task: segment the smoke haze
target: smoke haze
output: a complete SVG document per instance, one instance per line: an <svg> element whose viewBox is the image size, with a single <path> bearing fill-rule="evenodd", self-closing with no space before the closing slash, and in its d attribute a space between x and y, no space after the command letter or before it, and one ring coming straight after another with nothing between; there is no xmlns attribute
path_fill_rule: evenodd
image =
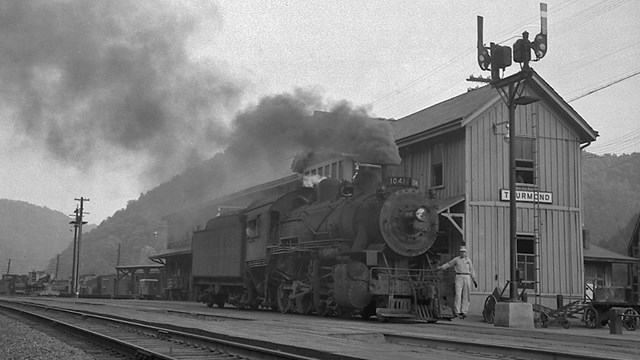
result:
<svg viewBox="0 0 640 360"><path fill-rule="evenodd" d="M294 156L301 153L322 152L353 154L357 161L397 164L400 160L388 122L369 119L365 108L352 106L346 102L328 104L316 92L301 90L262 98L255 104L236 113L243 96L243 83L224 73L220 64L205 60L192 60L187 49L190 37L196 33L203 22L223 24L218 9L207 1L189 3L160 1L50 1L25 0L0 2L0 78L3 83L0 100L3 121L11 121L15 129L46 149L47 154L56 161L80 169L88 169L100 162L117 164L120 156L139 157L138 178L154 186L182 171L180 189L186 199L195 200L206 194L222 195L230 189L236 190L291 173L290 167ZM331 114L313 113L317 110L328 110Z"/></svg>
<svg viewBox="0 0 640 360"><path fill-rule="evenodd" d="M239 190L292 174L291 166L295 156L313 153L351 154L356 161L383 164L400 164L400 157L393 136L391 127L388 121L369 118L364 107L354 107L345 101L334 104L327 104L316 92L299 89L289 93L263 97L258 103L243 110L234 119L226 150L199 166L191 168L181 175L181 187L186 199L196 200L205 197L212 199ZM317 112L316 109L328 109L329 112Z"/></svg>
<svg viewBox="0 0 640 360"><path fill-rule="evenodd" d="M242 92L239 82L232 81L210 64L191 61L185 49L190 35L198 28L201 18L221 22L217 9L206 1L186 5L163 1L53 1L15 0L0 3L0 71L3 119L12 121L15 129L27 135L37 143L45 144L47 152L58 161L83 169L90 168L96 161L117 158L118 154L138 154L149 160L140 170L149 177L164 177L210 156L223 145L228 130L222 117L236 108Z"/></svg>

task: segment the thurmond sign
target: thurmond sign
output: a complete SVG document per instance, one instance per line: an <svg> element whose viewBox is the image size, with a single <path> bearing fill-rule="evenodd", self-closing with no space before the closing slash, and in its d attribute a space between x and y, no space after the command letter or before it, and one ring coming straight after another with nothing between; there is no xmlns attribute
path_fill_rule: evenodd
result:
<svg viewBox="0 0 640 360"><path fill-rule="evenodd" d="M520 190L516 190L516 201L525 202L536 202L550 204L553 202L552 192L543 192ZM510 201L510 191L507 189L500 189L500 201Z"/></svg>

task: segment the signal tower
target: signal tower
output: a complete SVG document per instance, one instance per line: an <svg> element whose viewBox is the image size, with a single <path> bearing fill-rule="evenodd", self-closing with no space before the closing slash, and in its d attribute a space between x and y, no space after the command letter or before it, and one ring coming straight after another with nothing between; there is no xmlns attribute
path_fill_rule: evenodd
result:
<svg viewBox="0 0 640 360"><path fill-rule="evenodd" d="M532 71L529 65L530 61L539 61L545 56L548 48L547 43L547 4L541 2L540 6L541 20L541 31L535 37L533 42L529 40L529 33L525 31L512 47L498 45L492 42L489 47L485 46L483 40L483 16L477 16L477 29L478 33L477 50L477 58L478 64L482 70L491 72L491 79L470 77L470 81L488 82L493 87L497 89L508 108L509 140L509 187L510 197L509 201L510 225L510 278L509 282L510 292L509 301L496 304L494 325L508 327L533 327L533 309L531 304L521 302L518 295L517 250L517 227L516 182L516 142L515 109L517 105L526 105L540 100L530 96L522 96L528 79L532 76ZM514 62L521 64L521 71L504 79L500 79L500 71L512 65L512 57ZM530 57L533 49L535 56L535 60ZM537 234L539 224L535 224ZM536 249L538 239L536 234Z"/></svg>

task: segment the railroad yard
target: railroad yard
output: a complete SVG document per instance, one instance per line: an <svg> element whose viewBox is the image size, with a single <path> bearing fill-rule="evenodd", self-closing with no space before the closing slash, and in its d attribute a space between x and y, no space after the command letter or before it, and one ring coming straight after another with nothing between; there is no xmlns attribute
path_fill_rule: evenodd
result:
<svg viewBox="0 0 640 360"><path fill-rule="evenodd" d="M240 342L252 347L263 347L269 349L269 354L259 356L243 353L244 358L351 359L475 359L483 358L532 359L637 359L640 347L640 332L623 330L622 334L611 334L608 327L589 329L578 319L573 319L571 328L567 330L556 324L544 329L518 329L500 328L483 322L481 315L471 315L466 320L440 321L434 324L410 322L379 322L375 320L323 318L313 316L287 315L266 311L246 311L227 308L208 308L200 303L133 300L3 297L0 303L27 311L26 303L45 305L39 310L54 318L54 309L61 308L78 311L73 317L79 322L93 322L92 331L101 332L92 320L87 320L90 315L111 316L134 322L140 321L154 327L166 327L167 330L144 330L152 333L152 337L174 338L173 342L158 345L146 340L147 352L139 350L135 357L148 359L157 358L213 358L213 352L200 349L195 340L175 340L179 336L170 331L196 332L196 336L217 338L229 342ZM180 353L178 344L193 342L191 350ZM2 307L0 314L4 318L7 311ZM25 342L25 346L37 346L32 342Z"/></svg>

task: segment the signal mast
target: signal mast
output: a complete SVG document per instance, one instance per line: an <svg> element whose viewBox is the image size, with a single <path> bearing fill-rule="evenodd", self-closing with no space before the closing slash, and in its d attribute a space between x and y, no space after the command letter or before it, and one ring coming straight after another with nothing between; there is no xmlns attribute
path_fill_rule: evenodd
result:
<svg viewBox="0 0 640 360"><path fill-rule="evenodd" d="M511 47L499 45L491 42L489 47L485 46L483 40L483 16L477 16L477 59L479 66L482 70L491 72L491 80L487 81L483 78L469 78L470 81L494 82L500 79L500 69L503 70L512 65L512 56L513 62L520 63L522 70L530 69L529 64L530 61L539 61L546 55L548 47L547 42L547 3L540 3L541 23L541 31L535 37L533 42L529 40L529 33L526 31L522 33L522 38L517 40ZM535 55L535 60L531 60L531 50L533 50Z"/></svg>
<svg viewBox="0 0 640 360"><path fill-rule="evenodd" d="M520 306L518 296L517 251L517 242L516 179L516 144L515 109L517 105L526 105L540 100L531 96L521 96L528 80L532 75L533 71L529 66L529 61L540 61L547 54L547 3L540 3L541 21L541 31L535 37L533 42L528 39L529 33L523 32L522 37L513 44L512 48L492 43L487 48L483 42L483 16L477 16L478 35L477 50L477 60L480 67L483 71L491 71L491 78L469 78L470 81L490 82L491 86L497 89L508 108L509 140L509 171L510 255L510 295L508 303L501 307L505 314L514 312L522 312L523 318L528 318L529 314L533 321L532 308L525 305ZM521 64L521 71L504 79L500 79L500 69L503 70L512 65L512 54L514 62ZM501 317L504 326L512 327L510 314ZM535 60L531 60L531 49L535 55Z"/></svg>

